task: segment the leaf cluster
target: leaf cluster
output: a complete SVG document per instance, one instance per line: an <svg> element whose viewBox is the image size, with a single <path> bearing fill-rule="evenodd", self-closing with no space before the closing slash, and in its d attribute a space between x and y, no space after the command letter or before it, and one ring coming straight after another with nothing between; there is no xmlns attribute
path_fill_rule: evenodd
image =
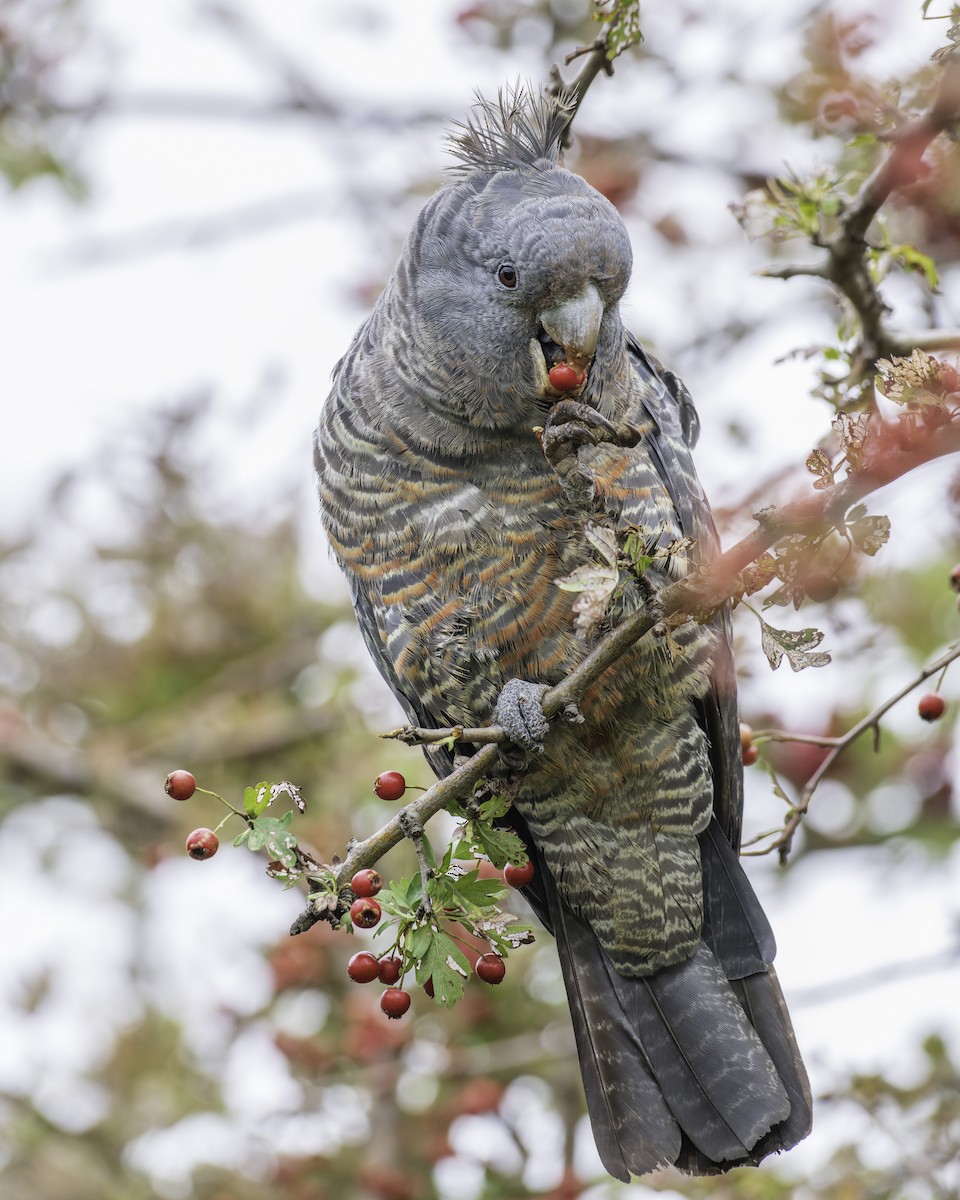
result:
<svg viewBox="0 0 960 1200"><path fill-rule="evenodd" d="M378 900L390 918L377 929L377 937L392 931L392 942L387 953L402 957L402 975L412 972L420 987L431 983L435 1002L451 1008L463 995L465 983L470 973L470 964L461 947L465 937L484 940L504 958L513 948L533 940L532 928L500 910L499 903L507 890L500 879L480 876L480 865L465 871L455 860L465 850L463 841L449 845L438 863L428 843L424 844L431 867L425 885L421 874L399 879L379 893ZM453 932L459 926L462 933Z"/></svg>
<svg viewBox="0 0 960 1200"><path fill-rule="evenodd" d="M629 48L640 44L644 40L640 24L640 0L593 0L596 7L593 18L605 25L604 36L608 61L612 61Z"/></svg>

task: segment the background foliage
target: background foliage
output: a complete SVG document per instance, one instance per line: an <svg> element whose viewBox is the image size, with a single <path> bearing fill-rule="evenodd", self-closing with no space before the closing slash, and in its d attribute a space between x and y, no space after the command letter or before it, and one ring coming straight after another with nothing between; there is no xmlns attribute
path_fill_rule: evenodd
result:
<svg viewBox="0 0 960 1200"><path fill-rule="evenodd" d="M97 449L62 458L27 514L4 522L0 582L0 898L10 926L0 953L0 1181L9 1200L155 1197L421 1198L650 1195L853 1200L955 1196L960 1139L955 922L958 817L951 717L928 728L906 700L886 723L878 754L864 738L838 762L782 874L766 859L755 874L781 940L782 973L811 1062L818 1101L816 1134L783 1162L702 1184L665 1174L626 1189L603 1180L592 1155L559 973L547 938L514 956L499 990L473 986L452 1013L415 998L416 1020L386 1023L373 990L348 983L344 966L358 942L319 926L296 940L284 936L299 900L268 882L254 856L226 849L202 866L182 856L185 833L216 818L195 801L174 805L161 792L166 771L184 765L225 795L263 778L296 779L309 802L304 838L326 856L385 819L370 784L388 766L427 783L419 754L375 739L397 716L365 661L342 591L318 551L306 449L320 391L305 398L295 449L268 483L234 459L245 422L224 415L230 387L247 392L249 414L299 394L281 369L256 379L199 387L114 415ZM350 328L374 299L414 211L440 180L442 123L469 103L469 90L524 74L543 80L551 63L596 34L585 2L522 0L430 4L419 17L379 4L313 12L300 38L290 18L228 2L179 5L180 37L210 69L209 86L191 91L176 74L138 84L112 6L79 0L15 0L0 11L0 168L11 218L62 193L65 225L87 230L65 256L92 276L115 260L220 250L319 223L323 252L301 260L318 293L303 320L303 352L330 365L346 345L330 309ZM629 322L691 384L707 426L700 460L728 539L741 532L755 507L796 490L807 455L849 396L836 382L855 327L822 282L751 278L751 271L803 252L749 201L769 175L819 176L815 221L869 169L898 110L927 102L937 69L928 59L958 15L944 4L936 35L904 6L791 5L758 19L753 4L686 2L643 11L644 45L621 58L614 81L598 80L583 110L572 163L624 211L638 263ZM892 542L875 560L848 562L838 599L813 611L834 652L834 666L795 677L770 674L749 617L738 627L744 712L752 725L841 733L957 636L957 607L946 581L959 549L960 479L942 463L891 488ZM268 199L91 236L102 165L118 123L145 140L170 121L250 141L252 174L264 125L315 150L316 190L288 192L278 178ZM954 140L938 139L922 177L887 210L886 296L902 328L960 325L960 160ZM903 991L896 1031L874 1021L870 1052L851 1064L842 1052L846 996L865 1027L895 977L945 997L934 1023L914 992ZM789 796L807 780L823 749L793 742L763 749ZM751 769L749 824L756 833L783 819L768 776ZM411 23L416 70L438 82L414 89L391 73L391 38ZM774 235L747 243L725 206L745 203L748 232ZM225 54L245 65L229 79L219 91L215 66ZM904 919L871 934L871 907ZM888 249L909 246L938 266L937 291L921 259ZM384 870L411 872L402 848Z"/></svg>

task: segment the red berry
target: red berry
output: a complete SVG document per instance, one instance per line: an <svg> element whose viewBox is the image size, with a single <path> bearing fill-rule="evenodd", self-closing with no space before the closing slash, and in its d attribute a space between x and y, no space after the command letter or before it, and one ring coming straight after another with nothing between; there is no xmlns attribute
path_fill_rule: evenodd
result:
<svg viewBox="0 0 960 1200"><path fill-rule="evenodd" d="M816 571L809 573L804 582L804 590L809 598L818 603L823 603L833 599L839 593L839 584L835 577L824 571Z"/></svg>
<svg viewBox="0 0 960 1200"><path fill-rule="evenodd" d="M174 770L167 775L164 785L164 789L171 798L178 801L187 801L196 791L196 781L194 776L191 772L184 770Z"/></svg>
<svg viewBox="0 0 960 1200"><path fill-rule="evenodd" d="M560 363L551 368L548 374L550 384L556 391L565 392L574 390L582 383L585 376L577 372L575 368L565 363Z"/></svg>
<svg viewBox="0 0 960 1200"><path fill-rule="evenodd" d="M219 840L214 832L207 828L199 828L191 833L186 840L186 850L191 857L197 860L203 860L211 858L217 852L219 845Z"/></svg>
<svg viewBox="0 0 960 1200"><path fill-rule="evenodd" d="M475 965L475 970L479 979L488 984L495 985L500 983L504 979L506 967L502 957L494 953L487 953L479 957Z"/></svg>
<svg viewBox="0 0 960 1200"><path fill-rule="evenodd" d="M347 967L347 975L356 983L368 983L378 978L379 972L379 964L377 958L371 953L364 950L353 955L349 960Z"/></svg>
<svg viewBox="0 0 960 1200"><path fill-rule="evenodd" d="M740 722L739 727L741 747L741 751L745 751L752 745L753 735L753 731L751 726L744 722Z"/></svg>
<svg viewBox="0 0 960 1200"><path fill-rule="evenodd" d="M522 865L509 864L504 868L503 876L506 883L513 888L522 888L531 882L535 873L535 867L532 861L528 859L527 863Z"/></svg>
<svg viewBox="0 0 960 1200"><path fill-rule="evenodd" d="M751 744L742 749L742 761L745 766L750 766L757 762L759 758L759 751L757 747Z"/></svg>
<svg viewBox="0 0 960 1200"><path fill-rule="evenodd" d="M944 698L938 693L927 693L921 697L918 703L918 711L921 718L926 721L931 722L938 720L944 713L946 706Z"/></svg>
<svg viewBox="0 0 960 1200"><path fill-rule="evenodd" d="M399 957L386 957L378 961L378 976L380 981L386 984L394 984L398 982L401 977L402 969L402 959Z"/></svg>
<svg viewBox="0 0 960 1200"><path fill-rule="evenodd" d="M960 562L954 566L950 574L950 583L952 588L956 591L960 592Z"/></svg>
<svg viewBox="0 0 960 1200"><path fill-rule="evenodd" d="M356 897L373 897L383 888L383 879L379 872L371 868L367 868L357 872L351 879L350 887Z"/></svg>
<svg viewBox="0 0 960 1200"><path fill-rule="evenodd" d="M378 923L381 917L381 907L375 899L363 897L354 900L350 907L351 921L360 928L372 928Z"/></svg>
<svg viewBox="0 0 960 1200"><path fill-rule="evenodd" d="M404 1015L410 1007L411 1001L410 994L398 988L390 987L381 995L380 1006L389 1019L398 1019Z"/></svg>
<svg viewBox="0 0 960 1200"><path fill-rule="evenodd" d="M401 773L394 771L388 771L380 774L375 781L374 788L375 793L381 800L392 801L399 800L403 795L406 789L406 781Z"/></svg>

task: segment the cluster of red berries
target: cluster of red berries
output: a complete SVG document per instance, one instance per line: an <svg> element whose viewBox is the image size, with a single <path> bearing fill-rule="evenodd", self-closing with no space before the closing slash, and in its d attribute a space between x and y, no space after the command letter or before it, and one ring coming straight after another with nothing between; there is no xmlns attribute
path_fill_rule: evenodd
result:
<svg viewBox="0 0 960 1200"><path fill-rule="evenodd" d="M376 980L388 985L381 998L380 1008L391 1019L398 1019L410 1008L411 995L399 987L403 972L403 959L391 954L380 958L368 951L359 951L348 960L347 975L356 983L368 983ZM382 907L375 897L382 890L384 881L380 873L372 868L364 868L355 873L349 885L354 896L350 906L351 921L359 928L371 929L381 921ZM192 831L186 841L187 854L199 861L213 857L219 847L217 835L207 827ZM197 785L194 775L185 769L169 772L164 784L165 791L173 800L186 801L196 793ZM495 986L505 978L506 968L503 958L497 953L489 952L478 956L475 965L476 976L483 982ZM377 796L386 801L398 801L405 793L407 785L403 775L395 771L385 771L377 777L373 788ZM529 861L521 866L508 863L503 872L505 882L516 889L530 885L535 873L534 863ZM432 980L427 979L423 990L433 998L434 992Z"/></svg>
<svg viewBox="0 0 960 1200"><path fill-rule="evenodd" d="M399 1019L410 1007L411 999L410 994L395 985L400 981L402 972L402 958L395 956L386 956L379 959L370 951L360 951L350 957L347 967L347 974L354 982L364 984L378 980L389 985L381 997L380 1005L383 1012L391 1019ZM350 907L351 920L359 928L373 928L379 921L382 914L381 906L374 898L383 886L383 878L374 868L363 868L352 877L350 887L356 897Z"/></svg>
<svg viewBox="0 0 960 1200"><path fill-rule="evenodd" d="M381 997L380 1008L390 1019L398 1019L406 1013L411 1003L410 994L395 985L400 982L403 970L403 960L400 956L389 955L379 958L370 951L359 951L350 958L347 965L347 976L356 983L365 984L376 980L389 985ZM383 878L374 868L366 868L359 871L352 877L350 885L355 897L350 907L351 920L359 928L370 929L378 923L382 914L381 906L374 897L383 887ZM503 957L490 951L478 957L474 968L478 978L487 984L497 985L505 978L506 969ZM533 879L534 865L529 862L522 867L507 866L504 871L505 880L515 887L523 887ZM428 979L424 985L424 991L433 999L434 991L432 980Z"/></svg>

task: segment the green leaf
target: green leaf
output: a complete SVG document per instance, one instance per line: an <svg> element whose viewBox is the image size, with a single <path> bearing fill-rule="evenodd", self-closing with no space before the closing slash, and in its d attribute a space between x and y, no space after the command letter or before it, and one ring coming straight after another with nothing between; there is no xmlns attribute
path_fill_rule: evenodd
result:
<svg viewBox="0 0 960 1200"><path fill-rule="evenodd" d="M901 244L888 247L892 258L906 270L923 275L927 285L933 293L939 290L939 277L936 265L932 258L918 250L910 244Z"/></svg>
<svg viewBox="0 0 960 1200"><path fill-rule="evenodd" d="M480 804L479 810L481 821L491 822L506 815L512 805L511 799L503 795L496 794Z"/></svg>
<svg viewBox="0 0 960 1200"><path fill-rule="evenodd" d="M243 794L244 806L246 812L253 817L258 817L267 808L271 801L271 784L267 781L263 781L254 786L246 787Z"/></svg>
<svg viewBox="0 0 960 1200"><path fill-rule="evenodd" d="M429 924L422 924L416 926L409 931L406 941L407 948L414 959L419 961L425 957L431 944L434 933L434 929Z"/></svg>
<svg viewBox="0 0 960 1200"><path fill-rule="evenodd" d="M827 665L831 660L830 654L825 652L815 652L814 648L822 642L824 635L819 629L807 628L797 631L780 630L773 627L761 618L762 646L772 669L776 669L785 655L793 671L797 672L809 667L819 667Z"/></svg>
<svg viewBox="0 0 960 1200"><path fill-rule="evenodd" d="M775 606L787 606L791 601L791 594L787 588L782 587L763 599L763 609L765 610L770 607Z"/></svg>
<svg viewBox="0 0 960 1200"><path fill-rule="evenodd" d="M739 579L745 595L751 595L765 587L777 576L777 561L771 554L764 554L753 563L744 568L740 573Z"/></svg>
<svg viewBox="0 0 960 1200"><path fill-rule="evenodd" d="M457 896L468 904L478 908L483 908L495 906L499 899L507 894L507 889L499 878L481 878L478 870L468 874L455 882L455 891Z"/></svg>
<svg viewBox="0 0 960 1200"><path fill-rule="evenodd" d="M485 826L482 822L472 821L467 825L466 838L474 853L478 852L486 856L496 866L502 868L509 862L520 864L526 860L526 851L523 843L519 836L511 830Z"/></svg>
<svg viewBox="0 0 960 1200"><path fill-rule="evenodd" d="M644 40L640 24L640 0L593 0L598 10L593 14L596 20L606 23L606 57L611 61L630 47L640 44Z"/></svg>
<svg viewBox="0 0 960 1200"><path fill-rule="evenodd" d="M452 938L442 931L429 926L422 926L416 931L418 951L414 951L411 944L411 951L417 959L416 974L417 981L422 985L432 979L435 1002L451 1007L463 996L465 980L469 975L469 963Z"/></svg>
<svg viewBox="0 0 960 1200"><path fill-rule="evenodd" d="M436 868L441 875L446 875L450 869L454 858L454 842L448 844L442 860Z"/></svg>
<svg viewBox="0 0 960 1200"><path fill-rule="evenodd" d="M410 878L402 878L392 883L378 894L377 899L384 911L405 919L410 919L419 907L422 899L422 886L419 874Z"/></svg>
<svg viewBox="0 0 960 1200"><path fill-rule="evenodd" d="M297 857L295 853L297 842L296 836L288 831L283 820L270 817L260 817L254 820L247 840L248 848L252 851L265 850L286 867L293 868L297 865Z"/></svg>

